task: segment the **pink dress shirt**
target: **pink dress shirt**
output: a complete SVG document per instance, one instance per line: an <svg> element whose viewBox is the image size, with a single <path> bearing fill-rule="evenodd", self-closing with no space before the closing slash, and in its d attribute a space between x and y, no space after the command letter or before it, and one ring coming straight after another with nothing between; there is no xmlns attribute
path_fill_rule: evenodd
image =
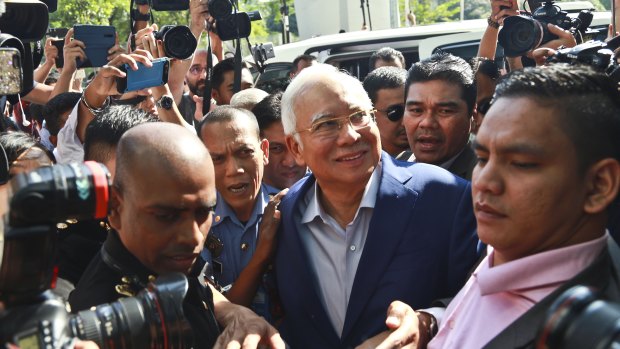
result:
<svg viewBox="0 0 620 349"><path fill-rule="evenodd" d="M600 254L606 246L608 233L599 238L588 242L544 252L492 267L494 253L492 247L488 247L488 256L484 259L465 285L449 305L444 315L437 334L429 344L428 349L447 348L457 348L462 349L481 348L518 318L562 284L575 276L591 264Z"/></svg>

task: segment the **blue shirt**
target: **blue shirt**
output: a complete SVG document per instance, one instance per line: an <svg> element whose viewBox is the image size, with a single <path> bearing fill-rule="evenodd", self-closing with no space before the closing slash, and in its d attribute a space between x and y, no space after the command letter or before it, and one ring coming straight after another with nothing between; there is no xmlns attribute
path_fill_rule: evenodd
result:
<svg viewBox="0 0 620 349"><path fill-rule="evenodd" d="M317 182L309 189L299 207L301 227L299 231L318 282L317 287L324 306L336 332L341 336L356 273L365 244L376 201L381 179L382 167L380 162L376 167L367 183L363 196L353 220L343 229L324 209L319 201L320 188Z"/></svg>
<svg viewBox="0 0 620 349"><path fill-rule="evenodd" d="M201 255L209 264L209 276L225 290L232 285L251 259L256 249L258 237L258 229L264 211L269 201L269 190L262 184L250 219L244 224L239 220L233 210L218 193L216 207L212 227L209 233L218 238L224 246L220 255L214 258L208 249L204 248ZM259 315L270 321L269 300L266 284L269 275L265 274L252 303L251 308Z"/></svg>

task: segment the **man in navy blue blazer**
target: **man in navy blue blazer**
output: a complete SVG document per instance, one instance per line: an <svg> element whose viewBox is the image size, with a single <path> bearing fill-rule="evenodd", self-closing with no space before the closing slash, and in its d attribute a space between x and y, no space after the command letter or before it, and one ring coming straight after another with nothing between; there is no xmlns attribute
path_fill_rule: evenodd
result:
<svg viewBox="0 0 620 349"><path fill-rule="evenodd" d="M372 103L358 80L327 65L316 65L302 71L288 87L282 99L282 119L288 147L298 162L307 164L313 173L295 184L280 204L282 219L275 262L277 284L285 316L280 329L282 336L292 348L352 348L369 338L387 333L385 312L391 302L399 298L417 309L430 306L433 300L454 295L465 282L468 272L477 259L475 225L469 183L436 166L398 162L382 151ZM420 322L428 318L421 314Z"/></svg>

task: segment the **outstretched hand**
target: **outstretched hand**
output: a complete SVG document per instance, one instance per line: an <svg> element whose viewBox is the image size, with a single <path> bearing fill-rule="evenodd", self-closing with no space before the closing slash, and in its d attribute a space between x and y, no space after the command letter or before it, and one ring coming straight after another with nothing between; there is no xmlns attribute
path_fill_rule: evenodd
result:
<svg viewBox="0 0 620 349"><path fill-rule="evenodd" d="M137 50L132 54L121 54L116 57L106 65L102 67L97 75L88 87L89 91L93 91L100 96L105 96L118 95L119 93L116 87L116 78L122 78L126 77L126 73L119 69L123 64L128 64L129 68L135 71L138 69L138 61L147 67L152 67L152 57L149 52L142 50ZM147 95L149 91L143 91L143 95Z"/></svg>
<svg viewBox="0 0 620 349"><path fill-rule="evenodd" d="M416 312L408 305L399 301L395 301L390 304L387 314L386 325L389 331L385 331L367 340L355 349L395 349L399 348L412 349L418 348L420 341L419 321Z"/></svg>
<svg viewBox="0 0 620 349"><path fill-rule="evenodd" d="M229 302L226 306L226 314L219 322L225 324L225 328L218 338L213 349L234 349L241 348L248 349L259 348L284 349L285 345L277 330L272 326L263 318L257 315L252 310ZM221 312L217 310L216 315Z"/></svg>

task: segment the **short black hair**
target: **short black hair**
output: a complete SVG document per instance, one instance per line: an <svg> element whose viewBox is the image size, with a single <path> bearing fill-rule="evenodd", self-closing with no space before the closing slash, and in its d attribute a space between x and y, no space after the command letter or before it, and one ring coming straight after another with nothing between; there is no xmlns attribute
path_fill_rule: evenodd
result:
<svg viewBox="0 0 620 349"><path fill-rule="evenodd" d="M55 96L46 103L43 109L43 116L46 122L46 127L52 136L57 136L61 128L63 127L66 120L61 120L60 115L72 109L78 102L81 96L81 93L73 92L65 92Z"/></svg>
<svg viewBox="0 0 620 349"><path fill-rule="evenodd" d="M55 163L55 157L51 152L31 135L20 131L15 131L13 132L5 132L0 134L0 145L5 151L8 160L9 166L21 156L25 152L32 148L38 148L42 151Z"/></svg>
<svg viewBox="0 0 620 349"><path fill-rule="evenodd" d="M247 121L249 121L255 129L257 138L260 139L260 130L255 115L251 112L245 109L241 108L233 107L229 105L222 105L218 106L207 114L205 116L200 122L198 128L200 133L205 125L211 124L219 122L229 122L234 120L241 115L247 117Z"/></svg>
<svg viewBox="0 0 620 349"><path fill-rule="evenodd" d="M429 58L414 64L410 67L405 87L405 93L407 96L411 84L436 80L440 80L445 82L460 85L462 92L462 98L466 103L470 114L473 113L476 101L477 94L473 71L470 65L463 59L448 53L443 52L434 54Z"/></svg>
<svg viewBox="0 0 620 349"><path fill-rule="evenodd" d="M160 120L154 115L132 106L126 105L119 105L117 106L111 106L102 114L89 123L86 129L84 144L84 161L91 160L101 162L106 162L114 156L116 147L121 138L124 133L133 127L148 122L156 122Z"/></svg>
<svg viewBox="0 0 620 349"><path fill-rule="evenodd" d="M512 72L500 80L496 88L494 100L501 98L515 98L524 97L533 100L542 107L554 108L558 126L562 128L574 144L577 153L580 169L584 173L590 165L601 159L611 157L620 161L620 106L620 95L617 84L610 77L587 66L573 66L565 64L555 64L544 67L526 67L525 69Z"/></svg>
<svg viewBox="0 0 620 349"><path fill-rule="evenodd" d="M292 61L293 66L291 67L290 74L294 74L297 73L298 66L299 62L303 60L303 61L312 62L316 61L317 59L315 56L307 54L303 54L298 56Z"/></svg>
<svg viewBox="0 0 620 349"><path fill-rule="evenodd" d="M212 88L219 89L220 85L224 82L224 74L230 71L234 71L235 67L233 58L227 58L217 63L213 68L211 80L211 84Z"/></svg>
<svg viewBox="0 0 620 349"><path fill-rule="evenodd" d="M40 125L42 125L44 119L43 112L44 106L40 104L32 103L30 103L28 107L29 114L32 120L36 120L39 124Z"/></svg>
<svg viewBox="0 0 620 349"><path fill-rule="evenodd" d="M383 47L372 54L369 59L369 71L373 71L375 69L375 65L378 60L382 60L387 62L391 62L400 61L403 67L405 67L405 60L404 56L401 52L390 47Z"/></svg>
<svg viewBox="0 0 620 349"><path fill-rule="evenodd" d="M400 88L404 89L406 78L407 80L407 72L405 69L389 66L377 68L367 75L363 82L364 87L374 105L376 103L378 91L382 89L389 89Z"/></svg>
<svg viewBox="0 0 620 349"><path fill-rule="evenodd" d="M497 80L501 76L499 68L494 60L489 59L482 57L476 57L471 60L471 65L475 76L479 73L484 75L493 80Z"/></svg>
<svg viewBox="0 0 620 349"><path fill-rule="evenodd" d="M266 96L261 102L258 102L252 110L252 112L255 116L257 120L261 135L263 137L263 130L269 127L273 124L277 122L281 122L281 100L283 92L279 91Z"/></svg>

